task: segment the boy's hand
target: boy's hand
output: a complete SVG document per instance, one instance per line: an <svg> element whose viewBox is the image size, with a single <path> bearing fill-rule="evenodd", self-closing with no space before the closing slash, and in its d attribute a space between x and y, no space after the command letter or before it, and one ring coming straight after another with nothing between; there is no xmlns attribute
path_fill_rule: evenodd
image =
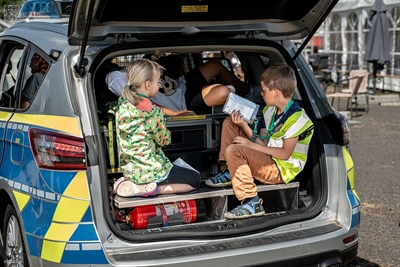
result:
<svg viewBox="0 0 400 267"><path fill-rule="evenodd" d="M244 121L243 117L240 112L238 109L238 111L234 110L231 114L231 119L233 123L241 127L242 128L246 127L247 126L247 122Z"/></svg>
<svg viewBox="0 0 400 267"><path fill-rule="evenodd" d="M251 147L253 143L253 141L252 143L249 139L239 136L238 136L233 139L233 143L236 144L245 145L243 146Z"/></svg>

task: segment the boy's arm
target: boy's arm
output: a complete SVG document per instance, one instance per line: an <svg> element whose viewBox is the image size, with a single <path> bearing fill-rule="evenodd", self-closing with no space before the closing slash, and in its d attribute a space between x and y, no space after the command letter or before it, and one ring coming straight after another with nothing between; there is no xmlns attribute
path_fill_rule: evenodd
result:
<svg viewBox="0 0 400 267"><path fill-rule="evenodd" d="M283 142L283 146L281 147L271 147L263 145L255 144L253 145L255 145L254 149L258 150L278 159L285 160L289 159L293 152L296 146L298 139L298 137L294 137L292 138L284 139Z"/></svg>
<svg viewBox="0 0 400 267"><path fill-rule="evenodd" d="M257 142L252 142L249 140L243 137L235 137L233 141L233 143L238 144L240 144L251 148L271 156L278 159L287 160L292 154L294 150L298 140L298 137L289 138L283 140L283 146L281 147L270 147L265 145L264 143L260 144L260 142L264 142L262 140L258 139L257 138Z"/></svg>
<svg viewBox="0 0 400 267"><path fill-rule="evenodd" d="M249 140L251 140L253 136L254 131L250 127L247 122L244 121L242 115L241 117L240 111L233 111L231 115L231 121L241 127L244 132ZM261 145L265 145L265 147L268 143L268 139L264 139L256 138L255 143L257 143ZM266 136L267 134L266 130L267 129L264 128L260 129L260 135L262 136Z"/></svg>
<svg viewBox="0 0 400 267"><path fill-rule="evenodd" d="M268 140L270 139L263 139L257 138L256 140L256 144L257 142L258 144L266 146L268 144ZM262 128L261 130L260 128L260 132L259 136L267 136L268 134L266 130L266 128Z"/></svg>

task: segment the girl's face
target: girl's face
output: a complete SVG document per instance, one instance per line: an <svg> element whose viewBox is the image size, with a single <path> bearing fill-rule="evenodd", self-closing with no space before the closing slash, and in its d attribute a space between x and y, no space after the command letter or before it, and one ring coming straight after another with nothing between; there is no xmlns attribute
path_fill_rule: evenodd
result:
<svg viewBox="0 0 400 267"><path fill-rule="evenodd" d="M159 82L161 75L160 71L157 71L155 75L155 77L153 81L150 81L149 89L148 90L149 95L148 95L150 98L154 98L156 95L159 89Z"/></svg>

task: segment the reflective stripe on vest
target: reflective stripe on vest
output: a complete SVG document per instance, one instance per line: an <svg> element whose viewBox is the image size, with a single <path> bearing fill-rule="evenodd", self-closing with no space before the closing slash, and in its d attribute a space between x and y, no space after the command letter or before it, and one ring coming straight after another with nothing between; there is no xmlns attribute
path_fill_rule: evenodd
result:
<svg viewBox="0 0 400 267"><path fill-rule="evenodd" d="M312 128L313 124L303 109L302 110L294 113L286 120L281 128L271 136L268 142L268 146L273 147L282 147L284 138L285 139L296 137L308 130L311 132L303 139L298 141L296 146L291 156L288 160L283 160L272 157L280 171L283 181L287 183L293 180L296 176L304 167L307 160L307 156L310 142L313 134L313 130ZM268 107L264 113L264 118L267 128L270 123L272 116L275 111L275 107Z"/></svg>

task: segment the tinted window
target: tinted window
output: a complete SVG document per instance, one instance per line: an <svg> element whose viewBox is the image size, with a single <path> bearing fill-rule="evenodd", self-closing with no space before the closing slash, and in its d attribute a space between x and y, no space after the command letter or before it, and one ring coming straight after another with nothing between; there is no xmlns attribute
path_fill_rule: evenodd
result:
<svg viewBox="0 0 400 267"><path fill-rule="evenodd" d="M8 107L12 108L15 103L15 97L16 87L19 71L19 66L22 56L24 47L18 45L14 43L6 43L2 48L4 57L1 59L1 63L2 69L0 82L1 90L1 96L0 105L3 107Z"/></svg>
<svg viewBox="0 0 400 267"><path fill-rule="evenodd" d="M141 21L160 22L183 21L221 21L271 19L294 20L299 20L313 8L319 0L314 0L300 1L296 0L278 1L267 1L251 0L241 4L233 4L230 2L220 0L206 1L184 1L184 4L177 1L143 1L121 0L110 0L96 13L96 18L102 23L110 21Z"/></svg>
<svg viewBox="0 0 400 267"><path fill-rule="evenodd" d="M38 52L31 50L28 56L25 67L23 81L23 85L21 93L20 108L24 109L28 107L32 102L40 86L41 85L49 67L49 62L45 58L45 57Z"/></svg>

